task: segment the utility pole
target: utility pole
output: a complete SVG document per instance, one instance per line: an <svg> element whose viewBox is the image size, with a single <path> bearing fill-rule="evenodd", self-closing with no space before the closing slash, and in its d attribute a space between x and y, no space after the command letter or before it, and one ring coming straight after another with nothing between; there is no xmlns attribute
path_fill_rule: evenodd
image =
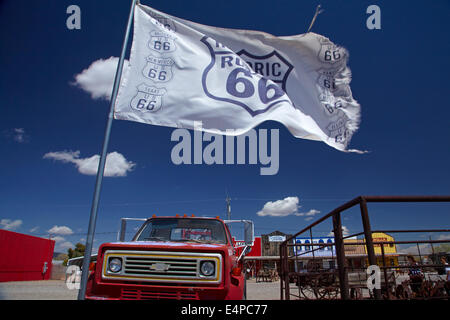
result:
<svg viewBox="0 0 450 320"><path fill-rule="evenodd" d="M430 242L433 256L433 258L435 253L434 250L433 243L431 242ZM430 241L433 241L432 240L432 236L429 236Z"/></svg>
<svg viewBox="0 0 450 320"><path fill-rule="evenodd" d="M228 194L226 199L227 207L227 220L231 220L231 198L229 198Z"/></svg>

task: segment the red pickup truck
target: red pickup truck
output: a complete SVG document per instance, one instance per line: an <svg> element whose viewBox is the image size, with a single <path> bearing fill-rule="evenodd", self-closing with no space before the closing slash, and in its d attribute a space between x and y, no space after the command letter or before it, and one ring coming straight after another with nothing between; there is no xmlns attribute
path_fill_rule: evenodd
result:
<svg viewBox="0 0 450 320"><path fill-rule="evenodd" d="M145 221L131 241L127 242L122 241L102 244L99 249L95 265L92 265L86 289L86 299L129 299L133 300L150 299L212 299L219 300L228 299L237 300L245 298L245 283L242 271L242 258L247 250L244 250L240 257L233 246L230 231L226 223L237 222L244 222L246 243L250 249L253 239L253 222L246 220L224 221L218 218L209 218L181 216L172 217L153 217ZM119 238L124 239L124 227ZM126 220L122 219L122 227Z"/></svg>

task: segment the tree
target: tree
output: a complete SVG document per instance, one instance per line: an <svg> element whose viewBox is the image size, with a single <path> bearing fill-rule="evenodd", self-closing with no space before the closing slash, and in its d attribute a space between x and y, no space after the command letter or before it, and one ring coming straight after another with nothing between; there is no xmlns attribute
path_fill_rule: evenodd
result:
<svg viewBox="0 0 450 320"><path fill-rule="evenodd" d="M64 253L61 253L57 255L54 259L55 260L60 260L58 261L62 260L64 261L68 259L68 255Z"/></svg>
<svg viewBox="0 0 450 320"><path fill-rule="evenodd" d="M70 248L68 250L68 258L65 259L63 263L63 265L67 265L69 259L84 256L85 250L85 245L81 244L82 243L77 243L74 249Z"/></svg>
<svg viewBox="0 0 450 320"><path fill-rule="evenodd" d="M435 253L446 252L450 252L450 244L446 243L444 243L438 246L434 247L434 251Z"/></svg>

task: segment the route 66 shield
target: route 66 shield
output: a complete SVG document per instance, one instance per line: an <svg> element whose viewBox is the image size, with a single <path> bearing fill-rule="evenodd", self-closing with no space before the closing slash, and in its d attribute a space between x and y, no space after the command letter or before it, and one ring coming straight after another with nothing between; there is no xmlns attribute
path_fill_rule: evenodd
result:
<svg viewBox="0 0 450 320"><path fill-rule="evenodd" d="M293 69L293 65L282 56L275 50L270 53L266 55L260 56L254 55L248 52L244 49L243 49L236 53L257 73L267 78L280 85L285 92L286 90L286 82L288 77L290 73Z"/></svg>
<svg viewBox="0 0 450 320"><path fill-rule="evenodd" d="M176 31L176 27L174 22L173 20L156 13L152 11L148 12L153 19L155 19L155 24L159 25L160 27L164 28L169 31L174 32Z"/></svg>
<svg viewBox="0 0 450 320"><path fill-rule="evenodd" d="M343 48L336 45L327 39L320 39L319 41L321 46L318 55L319 60L324 63L333 64L337 63L338 62L345 61L344 58L346 56L346 52Z"/></svg>
<svg viewBox="0 0 450 320"><path fill-rule="evenodd" d="M336 91L337 89L335 78L335 74L337 73L337 70L333 69L320 69L322 70L318 70L319 76L317 82L323 89L332 92L332 93Z"/></svg>
<svg viewBox="0 0 450 320"><path fill-rule="evenodd" d="M149 43L148 41L148 46L150 49L155 51L159 53L168 53L172 52L176 50L176 47L175 40L172 35L170 35L164 32L154 30L150 33L151 37Z"/></svg>
<svg viewBox="0 0 450 320"><path fill-rule="evenodd" d="M158 58L151 56L146 57L147 63L142 72L145 77L153 81L158 82L167 82L171 80L173 75L172 70L172 66L175 62L170 58Z"/></svg>
<svg viewBox="0 0 450 320"><path fill-rule="evenodd" d="M253 117L261 114L284 103L292 104L286 94L278 84L251 69L249 65L239 56L225 46L211 38L204 36L200 41L205 44L209 51L211 58L210 64L203 70L202 79L202 86L205 94L210 98L219 101L223 104L231 104L242 108L246 111Z"/></svg>
<svg viewBox="0 0 450 320"><path fill-rule="evenodd" d="M166 92L166 88L157 88L152 86L148 86L144 84L142 84L137 87L138 91L131 101L130 105L132 109L142 112L155 112L161 109L162 105L162 97Z"/></svg>

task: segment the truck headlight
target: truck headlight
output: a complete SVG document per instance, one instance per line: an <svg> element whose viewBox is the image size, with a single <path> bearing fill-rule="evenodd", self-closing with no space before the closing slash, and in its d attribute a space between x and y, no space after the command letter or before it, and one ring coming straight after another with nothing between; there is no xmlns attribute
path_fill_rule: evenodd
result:
<svg viewBox="0 0 450 320"><path fill-rule="evenodd" d="M205 276L210 276L214 274L215 270L215 266L214 262L208 261L203 261L200 266L200 273Z"/></svg>
<svg viewBox="0 0 450 320"><path fill-rule="evenodd" d="M110 272L116 273L120 271L121 271L122 267L122 260L119 258L113 258L109 260L109 263L108 268Z"/></svg>

